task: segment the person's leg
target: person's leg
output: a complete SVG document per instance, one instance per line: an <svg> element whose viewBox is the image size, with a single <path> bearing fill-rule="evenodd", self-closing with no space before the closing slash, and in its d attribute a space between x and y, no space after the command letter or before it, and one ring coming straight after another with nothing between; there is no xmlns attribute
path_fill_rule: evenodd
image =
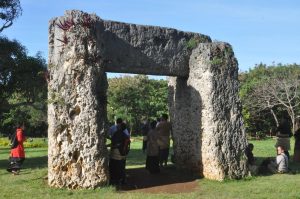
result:
<svg viewBox="0 0 300 199"><path fill-rule="evenodd" d="M159 149L159 166L162 167L163 165L164 160L163 157L163 150L161 149Z"/></svg>
<svg viewBox="0 0 300 199"><path fill-rule="evenodd" d="M165 152L164 157L165 155L164 160L165 166L167 166L168 159L169 153L169 148L165 149L165 150L164 154Z"/></svg>
<svg viewBox="0 0 300 199"><path fill-rule="evenodd" d="M145 167L148 171L150 168L150 158L147 154L146 161L146 167Z"/></svg>
<svg viewBox="0 0 300 199"><path fill-rule="evenodd" d="M14 164L15 164L14 160L11 156L9 159L9 164L7 170L8 172L12 172Z"/></svg>
<svg viewBox="0 0 300 199"><path fill-rule="evenodd" d="M16 163L15 170L15 174L19 174L20 171L22 166L25 159L26 158L17 158Z"/></svg>
<svg viewBox="0 0 300 199"><path fill-rule="evenodd" d="M269 166L267 166L270 172L274 174L277 173L277 164L275 162L271 161L268 165Z"/></svg>
<svg viewBox="0 0 300 199"><path fill-rule="evenodd" d="M113 184L117 184L118 178L118 171L117 164L117 160L111 159L110 158L109 164L110 180L110 184L115 185Z"/></svg>
<svg viewBox="0 0 300 199"><path fill-rule="evenodd" d="M142 147L143 153L145 153L147 146L147 141L145 140L143 140L143 146Z"/></svg>
<svg viewBox="0 0 300 199"><path fill-rule="evenodd" d="M121 170L120 175L120 180L121 184L125 184L126 182L126 160L124 159L125 160L120 160L120 172Z"/></svg>
<svg viewBox="0 0 300 199"><path fill-rule="evenodd" d="M158 156L154 156L153 159L153 173L159 173L160 172L159 161L159 157Z"/></svg>
<svg viewBox="0 0 300 199"><path fill-rule="evenodd" d="M21 166L23 162L25 159L26 158L22 158L10 157L9 162L10 160L9 164L9 167L7 169L8 172L12 172L14 175L18 175L21 168Z"/></svg>

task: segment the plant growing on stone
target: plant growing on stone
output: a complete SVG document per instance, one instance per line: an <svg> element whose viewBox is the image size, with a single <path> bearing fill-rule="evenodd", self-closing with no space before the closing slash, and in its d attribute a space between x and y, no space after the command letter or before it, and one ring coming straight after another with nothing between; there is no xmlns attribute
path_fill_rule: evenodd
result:
<svg viewBox="0 0 300 199"><path fill-rule="evenodd" d="M50 95L50 99L48 100L48 104L57 104L62 106L65 105L65 101L61 96L54 92L53 91Z"/></svg>
<svg viewBox="0 0 300 199"><path fill-rule="evenodd" d="M59 28L65 31L69 30L73 25L75 25L73 18L69 19L66 20L61 22L60 20L57 24L56 22L56 24Z"/></svg>
<svg viewBox="0 0 300 199"><path fill-rule="evenodd" d="M200 37L194 37L192 38L188 41L186 43L186 48L189 50L191 50L197 47L197 46L200 42L201 41Z"/></svg>
<svg viewBox="0 0 300 199"><path fill-rule="evenodd" d="M210 63L213 65L221 65L223 62L222 58L216 57L214 57L211 61Z"/></svg>

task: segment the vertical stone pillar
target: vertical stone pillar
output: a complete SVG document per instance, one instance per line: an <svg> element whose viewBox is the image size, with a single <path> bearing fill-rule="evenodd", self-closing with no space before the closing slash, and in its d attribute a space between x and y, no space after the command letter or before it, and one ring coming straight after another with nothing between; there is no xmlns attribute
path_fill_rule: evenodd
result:
<svg viewBox="0 0 300 199"><path fill-rule="evenodd" d="M244 156L244 152L247 142L242 123L241 106L238 96L238 68L237 63L230 45L223 43L202 43L196 48L192 52L189 63L190 70L188 79L184 82L178 78L171 78L169 82L170 90L170 101L173 101L170 105L171 116L174 136L174 150L176 163L179 167L194 170L198 170L200 174L207 178L217 180L222 180L226 178L241 178L248 174L246 161Z"/></svg>
<svg viewBox="0 0 300 199"><path fill-rule="evenodd" d="M201 155L200 151L201 147L200 137L201 133L201 101L199 93L192 87L189 85L188 78L174 77L170 77L168 85L169 85L169 102L170 118L172 126L173 149L174 153L174 158L177 168L193 171L199 173L202 167L201 160Z"/></svg>
<svg viewBox="0 0 300 199"><path fill-rule="evenodd" d="M239 88L238 79L238 65L230 45L225 43L205 43L199 45L192 53L190 57L190 72L189 81L192 87L199 92L202 100L201 127L201 156L203 168L203 176L210 179L222 180L226 178L240 178L247 175L247 164L244 156L244 152L247 142L242 123L241 106L238 95Z"/></svg>
<svg viewBox="0 0 300 199"><path fill-rule="evenodd" d="M95 34L95 29L97 17L80 12L68 11L64 17L56 18L50 21L49 34L49 75L48 98L49 102L48 107L48 122L49 126L48 133L49 142L48 157L48 181L49 185L54 187L83 188L91 188L107 184L109 176L108 172L107 151L105 144L106 108L106 94L107 84L106 75L102 66L100 57L101 53L98 47Z"/></svg>

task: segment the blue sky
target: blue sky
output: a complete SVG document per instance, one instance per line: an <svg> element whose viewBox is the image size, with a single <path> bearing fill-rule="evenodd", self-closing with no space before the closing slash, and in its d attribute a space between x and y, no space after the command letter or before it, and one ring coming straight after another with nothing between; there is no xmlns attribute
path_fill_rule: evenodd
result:
<svg viewBox="0 0 300 199"><path fill-rule="evenodd" d="M208 35L214 40L229 42L233 47L236 56L239 62L239 67L241 71L245 71L261 62L270 65L272 62L285 64L290 63L300 63L300 1L296 0L216 0L108 0L21 0L21 5L23 9L23 14L12 26L1 33L11 39L16 39L22 43L27 48L30 55L34 55L38 51L42 51L44 57L47 59L48 53L48 22L51 18L63 15L65 10L76 9L91 13L96 13L100 18L131 23L169 27L179 29L185 31L197 32Z"/></svg>

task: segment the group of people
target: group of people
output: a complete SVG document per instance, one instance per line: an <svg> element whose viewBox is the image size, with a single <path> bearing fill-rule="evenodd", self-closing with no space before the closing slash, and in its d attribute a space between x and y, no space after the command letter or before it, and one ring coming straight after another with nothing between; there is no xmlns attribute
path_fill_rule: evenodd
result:
<svg viewBox="0 0 300 199"><path fill-rule="evenodd" d="M152 174L159 173L161 167L167 166L170 146L171 126L170 122L168 122L168 114L164 114L156 121L145 121L141 129L143 134L143 152L147 153L146 164L146 169ZM115 125L111 126L109 130L108 137L111 141L110 146L109 170L110 174L111 184L122 184L126 183L126 172L125 174L126 157L130 148L130 134L126 125L121 118L118 118ZM277 157L275 158L268 158L262 162L261 166L265 166L270 171L274 173L287 173L288 171L290 158L289 152L290 148L290 137L292 136L291 127L287 119L283 117L276 131L277 133L277 141L275 145ZM22 165L25 159L25 153L23 144L26 139L24 135L25 126L22 122L17 128L11 139L11 148L9 166L7 170L15 175L19 174ZM296 118L296 129L294 133L295 143L293 161L300 163L300 118ZM253 153L254 145L250 143L245 150L245 154L247 157L250 171L255 174L259 171L259 167L256 163Z"/></svg>
<svg viewBox="0 0 300 199"><path fill-rule="evenodd" d="M266 168L269 172L274 173L289 173L289 166L290 156L289 152L290 148L290 137L293 135L291 131L291 127L286 117L283 117L279 125L276 130L276 142L275 146L276 150L276 158L268 158L264 160L260 166L256 165L255 159L252 150L253 152L254 145L250 143L247 147L245 151L248 160L249 166L250 171L255 174ZM295 124L295 129L296 129L294 133L295 141L293 161L300 163L300 118L297 118Z"/></svg>
<svg viewBox="0 0 300 199"><path fill-rule="evenodd" d="M145 122L141 130L142 130L144 136L143 145L143 151L147 153L146 164L146 168L151 174L160 173L160 167L167 166L170 144L171 129L171 125L168 121L168 114L163 114L159 121ZM117 185L121 185L126 183L126 174L125 170L126 162L126 157L129 151L130 143L130 134L126 125L121 118L118 118L115 124L111 126L109 130L108 137L112 142L106 146L110 147L109 171L110 173L110 184Z"/></svg>
<svg viewBox="0 0 300 199"><path fill-rule="evenodd" d="M160 118L156 121L151 121L150 124L146 121L142 129L143 137L143 149L144 153L146 151L147 156L146 161L146 169L152 174L161 172L160 171L160 167L168 166L167 165L168 159L170 146L170 142L171 130L172 130L170 122L168 122L168 116L167 114L163 114L161 118Z"/></svg>

